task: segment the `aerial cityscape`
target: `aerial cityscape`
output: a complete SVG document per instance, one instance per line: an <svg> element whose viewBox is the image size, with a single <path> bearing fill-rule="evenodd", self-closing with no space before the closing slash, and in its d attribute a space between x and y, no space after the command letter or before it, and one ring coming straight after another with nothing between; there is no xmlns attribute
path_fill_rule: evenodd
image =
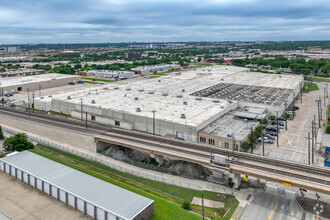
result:
<svg viewBox="0 0 330 220"><path fill-rule="evenodd" d="M102 0L42 1L21 0L0 2L0 155L0 220L73 220L88 219L113 220L330 220L330 47L329 2L323 0L294 2L288 1L242 0L200 1Z"/></svg>

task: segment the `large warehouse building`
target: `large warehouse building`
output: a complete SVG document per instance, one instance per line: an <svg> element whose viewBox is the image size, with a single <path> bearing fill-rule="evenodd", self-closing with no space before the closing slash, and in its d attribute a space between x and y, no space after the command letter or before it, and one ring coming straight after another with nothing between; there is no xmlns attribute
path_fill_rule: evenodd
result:
<svg viewBox="0 0 330 220"><path fill-rule="evenodd" d="M276 114L277 110L280 116L285 110L285 101L288 105L299 95L300 86L303 81L303 76L268 74L250 72L244 68L225 66L213 66L205 68L187 71L145 81L133 82L123 85L112 84L108 87L96 87L92 89L58 95L40 100L36 100L36 107L46 105L53 111L65 113L77 118L81 118L81 109L83 109L83 114L87 114L88 120L121 127L126 129L135 130L182 139L193 142L200 142L198 132L205 131L204 135L213 135L218 133L207 127L217 120L217 125L222 126L222 118L228 113L238 108L245 109L252 109L251 112L233 112L236 114L230 118L234 121L238 118L242 119L253 120L264 117L268 114ZM243 142L248 134L237 134ZM226 146L223 142L216 146ZM238 126L241 123L237 121Z"/></svg>
<svg viewBox="0 0 330 220"><path fill-rule="evenodd" d="M8 156L0 159L0 170L16 178L65 203L70 206L83 212L88 215L100 220L148 220L153 214L153 200L144 197L101 180L45 158L27 151L15 152Z"/></svg>
<svg viewBox="0 0 330 220"><path fill-rule="evenodd" d="M23 76L18 77L0 78L0 88L3 89L3 94L12 93L23 91L27 91L28 90L33 91L37 90L41 88L43 89L68 85L69 82L76 82L80 80L82 78L79 76L75 75L59 74L54 73L50 74L47 74L28 76L23 77Z"/></svg>

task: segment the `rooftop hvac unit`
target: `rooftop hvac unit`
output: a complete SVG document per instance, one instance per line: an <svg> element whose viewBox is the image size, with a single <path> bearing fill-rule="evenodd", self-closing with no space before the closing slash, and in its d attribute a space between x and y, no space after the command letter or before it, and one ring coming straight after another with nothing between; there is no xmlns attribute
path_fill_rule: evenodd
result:
<svg viewBox="0 0 330 220"><path fill-rule="evenodd" d="M126 88L126 91L130 91L132 89L130 88Z"/></svg>
<svg viewBox="0 0 330 220"><path fill-rule="evenodd" d="M116 90L120 88L117 86L113 88Z"/></svg>
<svg viewBox="0 0 330 220"><path fill-rule="evenodd" d="M219 103L221 101L218 99L213 99L212 101L216 103Z"/></svg>
<svg viewBox="0 0 330 220"><path fill-rule="evenodd" d="M71 96L66 96L68 97L66 98L70 100L71 98Z"/></svg>
<svg viewBox="0 0 330 220"><path fill-rule="evenodd" d="M92 104L96 104L96 101L94 100L91 101Z"/></svg>
<svg viewBox="0 0 330 220"><path fill-rule="evenodd" d="M202 97L196 97L195 100L202 100Z"/></svg>
<svg viewBox="0 0 330 220"><path fill-rule="evenodd" d="M162 96L167 96L168 94L169 93L166 92L162 93Z"/></svg>
<svg viewBox="0 0 330 220"><path fill-rule="evenodd" d="M137 107L139 108L136 108L136 112L141 112L141 108Z"/></svg>
<svg viewBox="0 0 330 220"><path fill-rule="evenodd" d="M108 87L103 87L103 90L108 90Z"/></svg>
<svg viewBox="0 0 330 220"><path fill-rule="evenodd" d="M184 100L183 105L187 105L187 102L185 101Z"/></svg>
<svg viewBox="0 0 330 220"><path fill-rule="evenodd" d="M139 92L143 92L144 91L143 87L142 89L138 89Z"/></svg>
<svg viewBox="0 0 330 220"><path fill-rule="evenodd" d="M156 92L152 91L147 92L150 94L154 94Z"/></svg>
<svg viewBox="0 0 330 220"><path fill-rule="evenodd" d="M184 96L181 94L177 94L176 97L178 98L182 98Z"/></svg>
<svg viewBox="0 0 330 220"><path fill-rule="evenodd" d="M181 117L179 118L184 119L186 118L185 114L181 114Z"/></svg>
<svg viewBox="0 0 330 220"><path fill-rule="evenodd" d="M139 98L137 97L135 97L134 100L139 100Z"/></svg>

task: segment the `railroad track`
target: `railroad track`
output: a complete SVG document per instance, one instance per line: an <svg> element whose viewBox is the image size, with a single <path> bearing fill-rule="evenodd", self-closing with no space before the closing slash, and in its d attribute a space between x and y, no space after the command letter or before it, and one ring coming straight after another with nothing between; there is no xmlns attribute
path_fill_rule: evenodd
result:
<svg viewBox="0 0 330 220"><path fill-rule="evenodd" d="M224 155L230 157L235 158L236 164L240 163L240 165L248 167L252 165L243 162L244 160L253 161L270 165L276 167L287 168L291 170L304 171L302 172L310 173L326 177L330 177L330 169L318 167L287 161L270 158L252 154L234 151L201 145L200 144L184 142L184 141L157 136L139 132L130 131L108 127L98 125L94 125L92 129L89 123L89 128L85 129L85 123L75 120L62 118L44 114L36 113L31 113L30 117L28 116L28 112L24 112L16 109L0 107L0 113L24 119L26 119L68 129L73 129L78 131L97 134L105 136L118 138L118 135L125 135L124 139L136 142L137 143L146 144L156 148L160 148L184 153L204 158L211 158L211 156L205 155L210 153ZM200 151L200 153L192 151L190 149ZM258 169L263 169L259 165Z"/></svg>

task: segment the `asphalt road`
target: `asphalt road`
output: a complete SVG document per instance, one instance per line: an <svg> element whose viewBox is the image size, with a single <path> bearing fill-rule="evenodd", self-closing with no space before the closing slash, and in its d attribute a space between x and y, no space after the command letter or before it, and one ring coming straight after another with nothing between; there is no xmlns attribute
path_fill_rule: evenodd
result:
<svg viewBox="0 0 330 220"><path fill-rule="evenodd" d="M250 219L259 220L266 220L264 219L273 220L300 220L302 215L302 211L297 204L294 199L295 193L291 191L285 190L268 184L265 190L256 190L252 197L250 202L245 209L240 219L241 220L252 220Z"/></svg>

